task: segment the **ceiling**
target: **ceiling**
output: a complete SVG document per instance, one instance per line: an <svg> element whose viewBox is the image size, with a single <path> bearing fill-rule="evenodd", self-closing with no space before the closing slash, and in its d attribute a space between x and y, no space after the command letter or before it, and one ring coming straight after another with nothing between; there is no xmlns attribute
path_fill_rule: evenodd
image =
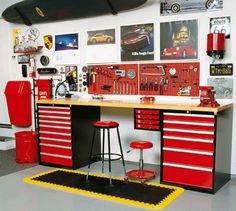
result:
<svg viewBox="0 0 236 211"><path fill-rule="evenodd" d="M5 9L13 4L17 3L18 2L23 1L21 0L1 0L0 3L0 14L2 14L2 13Z"/></svg>

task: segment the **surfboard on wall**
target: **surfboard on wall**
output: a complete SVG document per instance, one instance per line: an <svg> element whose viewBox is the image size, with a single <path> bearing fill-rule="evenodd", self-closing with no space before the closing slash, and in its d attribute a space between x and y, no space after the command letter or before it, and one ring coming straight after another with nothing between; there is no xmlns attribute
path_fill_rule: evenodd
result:
<svg viewBox="0 0 236 211"><path fill-rule="evenodd" d="M82 18L102 15L111 13L116 14L121 11L132 9L140 6L144 4L148 0L25 0L8 7L4 12L3 10L2 16L6 21L14 23L22 23L27 25L31 25L35 23L47 22L64 20L69 19Z"/></svg>

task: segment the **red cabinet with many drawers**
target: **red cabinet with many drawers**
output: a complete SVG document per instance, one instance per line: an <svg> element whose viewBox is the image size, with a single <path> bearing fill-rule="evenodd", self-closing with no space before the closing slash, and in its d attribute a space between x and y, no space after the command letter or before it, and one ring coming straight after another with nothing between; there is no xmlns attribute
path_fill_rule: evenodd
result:
<svg viewBox="0 0 236 211"><path fill-rule="evenodd" d="M217 140L222 137L220 135L222 128L220 129L224 125L217 123L217 118L222 118L220 112L217 116L213 113L179 112L164 111L163 114L163 122L161 150L161 183L169 183L181 186L190 189L196 189L201 191L214 193L218 189L230 179L230 172L229 168L222 168L223 162L224 149L220 148L223 140ZM225 143L227 147L230 143Z"/></svg>
<svg viewBox="0 0 236 211"><path fill-rule="evenodd" d="M134 112L134 119L135 129L148 130L160 130L160 110L152 109L135 109Z"/></svg>
<svg viewBox="0 0 236 211"><path fill-rule="evenodd" d="M38 104L38 113L39 145L39 151L40 163L46 165L58 166L62 166L75 169L76 168L86 165L88 161L89 141L84 139L84 133L89 134L93 131L90 125L92 122L98 119L95 114L95 119L87 120L85 125L84 117L88 117L85 114L91 110L83 111L84 107L72 106L73 107L62 105L48 105ZM100 141L98 137L98 145ZM93 113L97 113L95 112L91 111Z"/></svg>

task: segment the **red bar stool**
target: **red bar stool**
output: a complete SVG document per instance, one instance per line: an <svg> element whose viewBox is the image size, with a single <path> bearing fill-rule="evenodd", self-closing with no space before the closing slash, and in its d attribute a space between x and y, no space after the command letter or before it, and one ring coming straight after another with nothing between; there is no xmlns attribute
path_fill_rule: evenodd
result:
<svg viewBox="0 0 236 211"><path fill-rule="evenodd" d="M112 121L97 121L93 123L94 130L93 135L91 147L89 158L88 170L87 177L87 181L88 179L88 178L90 170L90 166L92 162L93 157L101 157L102 165L102 174L104 171L104 161L108 161L109 163L109 171L110 181L110 185L112 185L111 176L111 161L119 160L122 159L123 169L124 167L124 172L126 175L125 163L123 153L120 136L118 126L119 128L119 123ZM95 139L95 134L97 129L102 129L103 133L102 146L102 153L93 155L93 150ZM110 133L110 129L114 129L112 128L116 128L117 132L118 139L120 150L120 154L111 152ZM105 152L105 129L107 129L108 147L108 152ZM105 155L108 155L108 158L105 158ZM111 156L115 156L117 158L112 158Z"/></svg>
<svg viewBox="0 0 236 211"><path fill-rule="evenodd" d="M130 143L130 147L134 149L140 149L140 150L139 169L135 170L132 170L126 173L127 178L126 179L130 178L134 179L138 179L141 180L141 183L145 182L147 180L155 178L157 172L148 170L144 170L143 168L144 164L143 159L143 150L145 149L149 149L153 147L153 145L151 142L147 141L139 141L135 140L137 141L133 141Z"/></svg>

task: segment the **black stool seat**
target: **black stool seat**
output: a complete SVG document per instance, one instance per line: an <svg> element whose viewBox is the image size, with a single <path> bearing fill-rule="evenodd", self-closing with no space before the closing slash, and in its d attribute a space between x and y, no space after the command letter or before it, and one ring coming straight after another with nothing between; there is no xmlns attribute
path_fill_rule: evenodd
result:
<svg viewBox="0 0 236 211"><path fill-rule="evenodd" d="M102 174L104 171L104 161L108 161L109 163L110 182L110 186L112 184L111 181L111 161L122 159L122 162L124 169L125 176L126 174L125 163L123 153L120 137L119 130L119 123L118 123L114 121L97 121L93 123L94 130L90 153L89 158L88 172L87 177L87 181L88 179L90 167L92 160L92 158L97 157L101 158L102 164ZM103 133L102 143L102 153L97 154L93 154L93 148L95 140L95 133L97 129L102 129ZM120 150L120 154L111 152L110 132L110 129L114 129L112 128L116 128L117 132L118 139ZM107 130L107 139L108 152L105 152L105 130ZM109 158L105 158L105 154L107 157ZM115 159L114 157L115 155Z"/></svg>

